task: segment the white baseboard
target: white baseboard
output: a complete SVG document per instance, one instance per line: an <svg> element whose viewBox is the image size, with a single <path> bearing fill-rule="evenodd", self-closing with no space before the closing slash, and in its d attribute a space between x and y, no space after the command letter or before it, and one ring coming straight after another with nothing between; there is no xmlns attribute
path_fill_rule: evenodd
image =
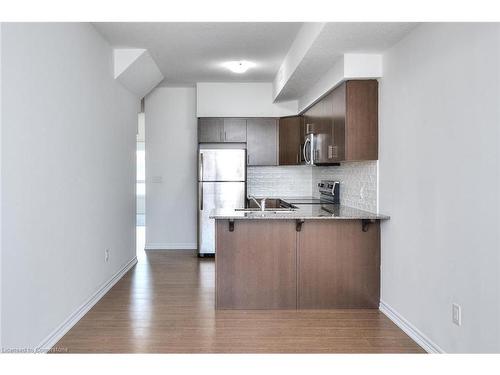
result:
<svg viewBox="0 0 500 375"><path fill-rule="evenodd" d="M197 244L195 243L147 243L145 246L145 250L196 250L197 248Z"/></svg>
<svg viewBox="0 0 500 375"><path fill-rule="evenodd" d="M37 349L37 352L47 352L71 329L94 305L118 282L137 262L137 258L135 257L126 264L106 282L84 303L75 311L59 326L41 342Z"/></svg>
<svg viewBox="0 0 500 375"><path fill-rule="evenodd" d="M389 305L381 300L379 306L379 310L391 320L400 328L411 338L420 346L429 353L445 353L445 351L432 341L414 326L409 322L400 314Z"/></svg>

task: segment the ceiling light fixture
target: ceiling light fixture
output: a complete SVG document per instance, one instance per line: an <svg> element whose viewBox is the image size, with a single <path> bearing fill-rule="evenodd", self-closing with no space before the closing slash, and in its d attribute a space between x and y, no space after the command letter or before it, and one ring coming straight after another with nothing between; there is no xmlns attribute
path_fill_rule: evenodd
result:
<svg viewBox="0 0 500 375"><path fill-rule="evenodd" d="M241 74L246 72L248 69L256 66L256 64L252 62L244 60L241 60L237 61L229 61L222 64L222 66L223 66L228 69L235 73Z"/></svg>

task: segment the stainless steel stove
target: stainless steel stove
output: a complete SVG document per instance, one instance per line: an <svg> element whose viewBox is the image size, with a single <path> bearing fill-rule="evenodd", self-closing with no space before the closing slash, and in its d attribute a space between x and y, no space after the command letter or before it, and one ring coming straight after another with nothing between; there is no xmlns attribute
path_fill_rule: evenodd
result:
<svg viewBox="0 0 500 375"><path fill-rule="evenodd" d="M340 205L340 182L331 180L322 180L318 185L318 189L320 193L320 201L322 205L321 208L329 212L333 212L335 207L333 205Z"/></svg>

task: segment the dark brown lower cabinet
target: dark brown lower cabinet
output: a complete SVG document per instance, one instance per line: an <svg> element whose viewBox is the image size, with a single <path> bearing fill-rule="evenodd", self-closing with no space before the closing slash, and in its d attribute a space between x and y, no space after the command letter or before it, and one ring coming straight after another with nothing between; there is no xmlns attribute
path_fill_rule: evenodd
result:
<svg viewBox="0 0 500 375"><path fill-rule="evenodd" d="M298 307L303 309L310 308L378 308L380 295L380 229L379 222L368 225L367 232L362 232L361 220L318 220L314 222L306 221L298 238Z"/></svg>
<svg viewBox="0 0 500 375"><path fill-rule="evenodd" d="M295 222L290 220L274 220L270 223L266 220L237 220L234 224L234 232L229 231L229 224L227 220L216 220L216 308L221 309L296 309L297 282L296 277L296 239Z"/></svg>
<svg viewBox="0 0 500 375"><path fill-rule="evenodd" d="M296 232L296 220L234 220L234 230L230 232L228 220L216 220L216 309L297 309L362 308L378 308L380 295L380 229L378 221L368 225L366 233L362 231L361 220L306 220L303 224L300 232Z"/></svg>

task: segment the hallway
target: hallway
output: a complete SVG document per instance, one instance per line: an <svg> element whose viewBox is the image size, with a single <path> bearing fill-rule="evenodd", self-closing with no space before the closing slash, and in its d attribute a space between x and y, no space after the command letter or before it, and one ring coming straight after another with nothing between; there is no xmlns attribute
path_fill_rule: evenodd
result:
<svg viewBox="0 0 500 375"><path fill-rule="evenodd" d="M190 251L138 251L138 264L117 283L99 303L54 346L68 353L297 353L420 353L424 351L378 310L244 311L214 311L214 259L197 259ZM139 227L138 237L140 246L141 227Z"/></svg>

